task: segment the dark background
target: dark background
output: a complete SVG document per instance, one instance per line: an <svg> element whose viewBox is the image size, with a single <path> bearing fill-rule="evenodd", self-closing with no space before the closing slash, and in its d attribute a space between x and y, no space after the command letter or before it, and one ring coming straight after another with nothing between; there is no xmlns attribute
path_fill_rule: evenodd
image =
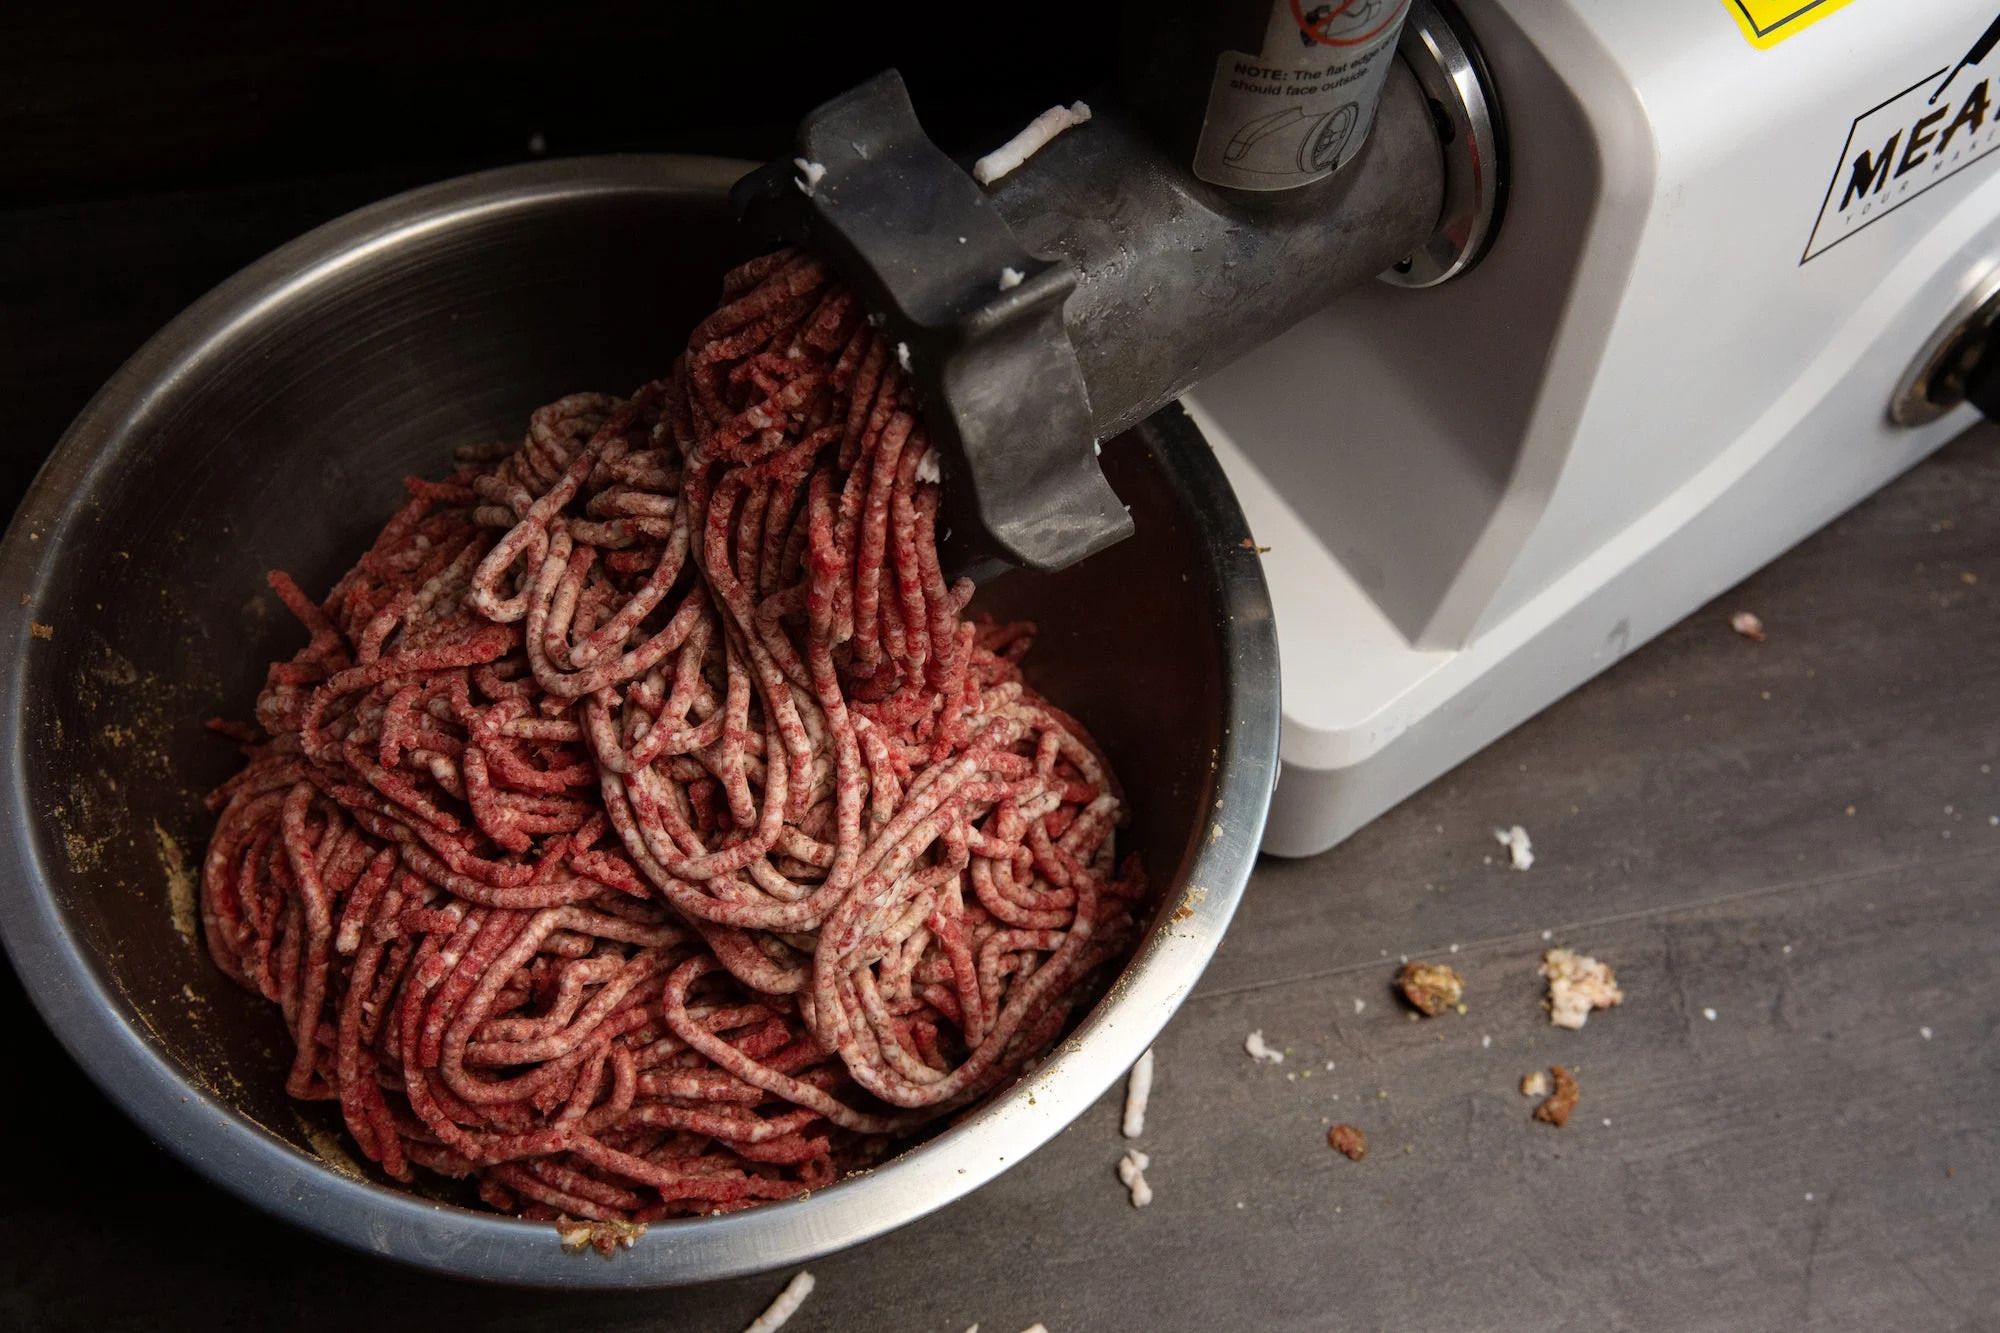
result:
<svg viewBox="0 0 2000 1333"><path fill-rule="evenodd" d="M968 9L934 3L826 4L587 0L573 4L360 2L334 6L257 3L96 7L41 5L0 22L0 204L14 206L390 169L440 174L518 159L538 133L552 155L629 150L711 152L763 157L782 152L800 112L889 65L902 70L930 133L949 149L1017 129L1020 115L1078 95L1114 57L1118 4L1036 1Z"/></svg>
<svg viewBox="0 0 2000 1333"><path fill-rule="evenodd" d="M787 154L793 123L810 107L890 65L901 69L931 136L952 153L994 147L1040 109L1099 87L1115 64L1118 4L1036 1L974 10L936 4L690 3L685 0L585 0L567 5L512 3L262 3L15 7L0 19L0 402L6 414L0 453L0 502L10 513L42 458L90 394L148 336L201 293L265 251L352 208L421 183L533 157L629 151L687 151L764 159Z"/></svg>

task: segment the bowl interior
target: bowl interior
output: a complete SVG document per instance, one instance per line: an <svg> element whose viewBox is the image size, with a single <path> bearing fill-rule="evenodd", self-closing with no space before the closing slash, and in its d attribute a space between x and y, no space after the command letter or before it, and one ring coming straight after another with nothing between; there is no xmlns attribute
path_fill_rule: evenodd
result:
<svg viewBox="0 0 2000 1333"><path fill-rule="evenodd" d="M230 984L205 956L195 896L210 821L200 797L239 765L233 748L203 728L207 717L246 718L268 661L291 654L305 637L266 588L265 571L282 567L317 596L353 561L401 497L400 477L445 472L454 445L519 434L532 407L580 388L624 392L664 371L739 254L719 182L647 181L627 170L616 187L526 193L339 250L299 251L309 266L258 292L220 292L195 343L156 340L78 423L52 467L72 467L73 483L26 537L38 551L21 688L27 826L67 933L147 1037L186 1078L290 1144L343 1172L368 1174L348 1153L333 1109L295 1104L282 1095L287 1040L274 1007ZM1137 518L1137 537L1057 577L1005 576L981 591L983 608L1041 623L1028 675L1091 728L1112 756L1134 806L1133 838L1162 893L1178 885L1196 854L1225 732L1224 620L1204 496L1161 453L1172 445L1143 430L1106 447L1107 472Z"/></svg>

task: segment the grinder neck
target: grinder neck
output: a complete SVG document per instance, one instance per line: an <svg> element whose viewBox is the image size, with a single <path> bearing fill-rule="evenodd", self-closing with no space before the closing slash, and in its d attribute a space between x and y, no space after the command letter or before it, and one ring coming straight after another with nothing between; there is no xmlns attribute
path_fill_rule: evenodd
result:
<svg viewBox="0 0 2000 1333"><path fill-rule="evenodd" d="M915 383L944 478L943 556L961 572L1007 564L1057 570L1129 534L1132 524L1095 462L1098 445L1352 287L1379 275L1413 286L1446 279L1476 261L1497 223L1500 138L1497 114L1468 33L1441 0L1343 0L1301 10L1302 0L1231 0L1176 45L1154 43L1128 60L1128 69L1178 71L1131 107L1105 107L984 188L924 136L900 77L890 71L816 109L799 126L797 163L775 163L738 183L738 215L762 237L806 244L824 257L883 321ZM1373 42L1353 59L1312 36ZM1203 121L1191 126L1189 107L1205 91Z"/></svg>
<svg viewBox="0 0 2000 1333"><path fill-rule="evenodd" d="M1438 136L1421 90L1407 68L1391 68L1369 143L1343 169L1297 189L1251 193L1201 182L1134 118L1109 111L1072 138L1049 145L1046 157L998 183L991 200L1030 252L1064 260L1077 279L1066 309L1068 330L1088 390L1095 434L1105 440L1128 428L1203 378L1251 351L1348 290L1381 274L1423 246L1444 205Z"/></svg>

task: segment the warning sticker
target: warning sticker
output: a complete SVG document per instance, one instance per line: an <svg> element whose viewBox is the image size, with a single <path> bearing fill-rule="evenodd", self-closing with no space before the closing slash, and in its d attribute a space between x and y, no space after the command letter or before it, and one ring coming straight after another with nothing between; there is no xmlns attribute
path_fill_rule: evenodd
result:
<svg viewBox="0 0 2000 1333"><path fill-rule="evenodd" d="M1956 66L1944 67L1854 119L1800 262L1809 261L2000 149L2000 119L1996 119L1996 78L2000 76L2000 59L1993 58L1994 46L2000 43L2000 18Z"/></svg>
<svg viewBox="0 0 2000 1333"><path fill-rule="evenodd" d="M1219 58L1193 167L1196 175L1209 183L1249 190L1287 190L1325 177L1356 154L1366 138L1410 0L1329 0L1307 7L1307 0L1274 0L1260 53L1225 51Z"/></svg>
<svg viewBox="0 0 2000 1333"><path fill-rule="evenodd" d="M1849 4L1852 0L1721 0L1735 18L1746 39L1759 49L1767 49Z"/></svg>

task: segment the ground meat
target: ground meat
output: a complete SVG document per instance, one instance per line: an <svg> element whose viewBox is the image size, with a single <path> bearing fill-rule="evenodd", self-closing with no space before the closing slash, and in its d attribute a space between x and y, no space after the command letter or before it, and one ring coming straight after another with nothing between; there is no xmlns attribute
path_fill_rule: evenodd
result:
<svg viewBox="0 0 2000 1333"><path fill-rule="evenodd" d="M575 394L533 412L522 439L468 447L445 481L406 480L407 501L324 599L275 572L270 586L310 635L306 646L268 668L244 767L209 798L220 815L203 864L198 908L212 957L227 975L278 1008L291 1034L290 1096L337 1104L357 1149L393 1180L469 1176L487 1206L534 1220L638 1225L796 1197L870 1165L1014 1080L1049 1048L1138 936L1144 871L1113 847L1126 810L1100 748L1020 676L1034 627L969 619L970 582L945 582L936 548L940 485L918 480L930 449L912 385L859 301L815 258L789 250L741 266L667 375L624 398ZM360 495L303 516L362 530Z"/></svg>

